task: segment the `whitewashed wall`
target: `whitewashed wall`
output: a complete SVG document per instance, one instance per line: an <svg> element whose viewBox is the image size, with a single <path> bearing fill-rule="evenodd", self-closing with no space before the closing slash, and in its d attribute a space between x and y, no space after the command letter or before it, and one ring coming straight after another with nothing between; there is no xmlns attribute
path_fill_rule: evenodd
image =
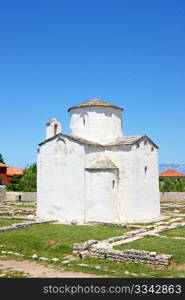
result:
<svg viewBox="0 0 185 300"><path fill-rule="evenodd" d="M133 205L134 210L132 215L133 221L142 219L153 218L160 216L160 205L159 182L158 157L158 150L148 141L146 146L143 140L140 144L139 148L133 147L133 151L134 155L133 160L133 179L134 191L135 195ZM145 167L147 167L146 174L145 173ZM153 149L153 151L150 150Z"/></svg>
<svg viewBox="0 0 185 300"><path fill-rule="evenodd" d="M100 169L102 170L86 170L86 203L85 218L86 222L118 222L117 215L117 170L112 169L106 170Z"/></svg>
<svg viewBox="0 0 185 300"><path fill-rule="evenodd" d="M80 109L73 109L70 113L70 129L72 134L85 138L89 140L98 142L103 143L110 142L116 138L122 136L122 111L118 109L114 109L110 107L84 107Z"/></svg>
<svg viewBox="0 0 185 300"><path fill-rule="evenodd" d="M107 147L106 151L105 152L107 156L109 156L115 165L119 167L118 183L117 204L117 218L119 223L124 222L129 220L129 218L133 211L132 206L134 195L132 175L133 156L131 150L131 146L124 147L122 146L115 146L113 147Z"/></svg>
<svg viewBox="0 0 185 300"><path fill-rule="evenodd" d="M156 147L152 153L151 150L152 145L148 141L146 146L144 145L144 141L141 141L138 149L135 144L131 147L124 148L120 146L116 147L107 148L106 152L112 160L119 168L119 175L118 198L117 198L119 210L119 218L120 222L136 222L148 219L157 218L160 214L159 184L158 179L158 155ZM147 166L147 171L145 175L145 166Z"/></svg>
<svg viewBox="0 0 185 300"><path fill-rule="evenodd" d="M46 219L57 219L63 221L61 222L69 223L74 219L78 220L78 223L84 223L84 149L82 145L76 142L70 141L66 138L63 138L57 142L58 139L54 139L40 147L40 152L38 158L38 205L37 214L39 218Z"/></svg>
<svg viewBox="0 0 185 300"><path fill-rule="evenodd" d="M67 138L63 137L59 139L54 139L41 146L38 158L38 205L37 214L39 218L46 219L56 219L68 224L73 220L77 220L78 224L82 224L87 221L122 222L135 222L158 217L160 213L159 186L158 177L158 155L157 150L148 140L146 146L142 140L137 149L136 145L125 147L121 146L107 147L106 150L102 147L92 146L88 145L84 146ZM87 165L104 155L108 156L119 169L118 173L112 170L106 171L84 171ZM112 183L115 179L115 186L112 190ZM145 167L147 168L145 175ZM154 151L151 151L152 146Z"/></svg>

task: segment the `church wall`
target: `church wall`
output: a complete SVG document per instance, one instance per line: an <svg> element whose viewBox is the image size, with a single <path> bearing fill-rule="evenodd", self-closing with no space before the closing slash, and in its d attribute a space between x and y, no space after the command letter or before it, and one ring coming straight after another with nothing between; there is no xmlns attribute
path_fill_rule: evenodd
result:
<svg viewBox="0 0 185 300"><path fill-rule="evenodd" d="M117 217L117 169L98 169L94 170L86 170L85 174L86 178L86 203L85 218L86 222L118 222Z"/></svg>
<svg viewBox="0 0 185 300"><path fill-rule="evenodd" d="M119 166L120 171L119 176L119 181L118 194L117 198L120 215L120 221L125 222L133 222L158 217L160 214L159 187L158 178L158 151L148 140L146 146L142 140L139 144L139 148L135 145L131 146L127 146L127 148L119 146L107 148L106 152L108 155L117 166ZM145 173L145 167L147 167L146 174ZM153 146L153 151L150 150Z"/></svg>
<svg viewBox="0 0 185 300"><path fill-rule="evenodd" d="M134 144L133 151L133 186L135 194L133 205L134 205L134 209L132 215L133 221L138 220L143 220L149 218L149 219L154 218L160 216L160 205L159 182L158 157L158 151L148 140L146 146L143 140L139 144L139 148Z"/></svg>
<svg viewBox="0 0 185 300"><path fill-rule="evenodd" d="M79 143L71 141L65 138L58 139L55 139L48 142L40 147L40 152L38 156L38 205L37 214L39 218L47 219L47 218L60 220L63 222L69 223L73 220L77 220L79 224L84 222L84 147Z"/></svg>
<svg viewBox="0 0 185 300"><path fill-rule="evenodd" d="M86 222L93 222L91 221L98 222L118 222L117 215L117 182L118 178L117 174L118 170L113 169L102 169L100 170L85 170L85 188L86 186L85 195L85 218ZM89 166L93 162L99 159L105 155L105 148L101 147L86 145L85 148L85 166ZM112 185L114 180L114 186Z"/></svg>
<svg viewBox="0 0 185 300"><path fill-rule="evenodd" d="M71 133L75 135L80 136L89 140L94 141L101 143L105 143L113 140L117 137L122 136L122 111L118 109L114 109L110 107L82 107L84 108L75 109L70 112L70 127Z"/></svg>
<svg viewBox="0 0 185 300"><path fill-rule="evenodd" d="M116 146L112 147L107 147L105 152L108 157L119 167L118 182L117 203L117 213L118 221L120 222L124 222L130 218L128 217L132 214L133 208L134 195L132 174L133 162L132 147L130 146Z"/></svg>

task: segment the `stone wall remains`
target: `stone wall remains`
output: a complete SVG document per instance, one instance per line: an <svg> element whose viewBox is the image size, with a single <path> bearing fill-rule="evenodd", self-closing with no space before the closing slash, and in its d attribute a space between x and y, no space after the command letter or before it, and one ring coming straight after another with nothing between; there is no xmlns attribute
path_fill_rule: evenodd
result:
<svg viewBox="0 0 185 300"><path fill-rule="evenodd" d="M164 192L162 193L161 191L160 196L160 201L167 202L185 202L185 192Z"/></svg>
<svg viewBox="0 0 185 300"><path fill-rule="evenodd" d="M6 199L6 186L2 185L0 185L0 202L7 200Z"/></svg>
<svg viewBox="0 0 185 300"><path fill-rule="evenodd" d="M84 258L90 256L90 257L94 257L100 259L107 259L116 261L120 262L125 261L127 261L138 264L142 264L160 266L160 267L167 266L171 257L171 255L163 254L157 254L156 252L152 252L143 250L130 249L120 250L115 250L109 247L97 247L97 241L93 240L89 240L84 243L80 244L74 244L73 249L73 254L77 254L80 258Z"/></svg>
<svg viewBox="0 0 185 300"><path fill-rule="evenodd" d="M21 196L21 201L31 201L35 202L37 199L37 193L35 192L7 192L6 195L7 201L15 201L19 200L19 196Z"/></svg>

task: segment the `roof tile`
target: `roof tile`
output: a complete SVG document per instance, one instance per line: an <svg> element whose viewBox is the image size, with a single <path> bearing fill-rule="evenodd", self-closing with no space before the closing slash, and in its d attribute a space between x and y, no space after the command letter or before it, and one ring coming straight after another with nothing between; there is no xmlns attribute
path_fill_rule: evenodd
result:
<svg viewBox="0 0 185 300"><path fill-rule="evenodd" d="M162 177L185 177L185 174L182 173L170 168L170 169L165 170L167 171L161 172L159 176Z"/></svg>

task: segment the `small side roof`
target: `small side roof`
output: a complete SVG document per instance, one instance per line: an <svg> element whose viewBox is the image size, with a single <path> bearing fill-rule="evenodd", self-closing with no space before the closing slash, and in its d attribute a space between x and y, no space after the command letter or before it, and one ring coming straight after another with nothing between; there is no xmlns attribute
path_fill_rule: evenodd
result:
<svg viewBox="0 0 185 300"><path fill-rule="evenodd" d="M132 145L138 142L143 139L146 139L150 141L152 145L153 144L157 149L159 147L146 135L137 135L135 136L125 136L117 138L112 142L111 143L107 143L105 146L111 146Z"/></svg>
<svg viewBox="0 0 185 300"><path fill-rule="evenodd" d="M74 106L69 108L68 111L69 112L73 109L81 108L86 107L100 106L101 107L111 107L115 109L118 109L123 111L123 108L117 106L113 104L112 103L99 98L94 98L90 99Z"/></svg>
<svg viewBox="0 0 185 300"><path fill-rule="evenodd" d="M160 173L159 176L162 177L185 177L185 174L177 171L173 169L170 168L165 171Z"/></svg>
<svg viewBox="0 0 185 300"><path fill-rule="evenodd" d="M118 169L118 167L106 156L103 158L99 158L99 159L94 161L89 164L91 165L86 166L85 170L86 169Z"/></svg>

